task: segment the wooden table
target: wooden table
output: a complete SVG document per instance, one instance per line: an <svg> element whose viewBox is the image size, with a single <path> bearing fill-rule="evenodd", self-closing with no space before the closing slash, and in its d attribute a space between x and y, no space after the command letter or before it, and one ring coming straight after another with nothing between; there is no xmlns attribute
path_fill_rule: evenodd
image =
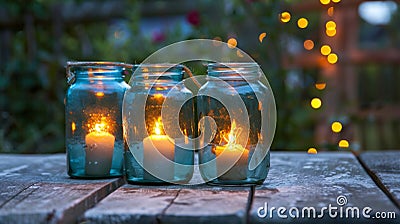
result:
<svg viewBox="0 0 400 224"><path fill-rule="evenodd" d="M218 187L205 185L189 186L143 186L126 184L123 178L96 180L81 180L71 179L66 175L65 154L49 155L0 155L0 223L69 223L73 222L102 223L283 223L291 222L300 223L376 223L400 223L400 151L383 152L367 152L358 157L346 152L322 153L311 155L301 152L271 152L271 169L267 178L262 186L252 187ZM367 214L372 216L377 213L388 216L396 214L396 218L376 219L371 218L367 219L362 215L362 210L368 206L373 210ZM337 218L333 219L326 208L321 214L321 209L330 205L337 208ZM356 207L360 210L360 218L352 217L351 209ZM340 219L340 208L344 211L349 208L348 213L343 212ZM299 214L300 218L290 218L290 214L294 215ZM313 208L316 212L316 218L312 218ZM268 212L264 218L266 204ZM305 218L302 218L303 209ZM272 207L276 208L270 213ZM342 204L346 200L347 204Z"/></svg>

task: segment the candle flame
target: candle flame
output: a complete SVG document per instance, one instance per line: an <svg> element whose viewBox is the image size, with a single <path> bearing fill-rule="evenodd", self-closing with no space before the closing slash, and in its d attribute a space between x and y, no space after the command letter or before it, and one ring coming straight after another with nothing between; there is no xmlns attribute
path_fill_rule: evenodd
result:
<svg viewBox="0 0 400 224"><path fill-rule="evenodd" d="M155 122L154 132L156 135L160 135L162 134L162 130L163 128L161 117L159 117Z"/></svg>
<svg viewBox="0 0 400 224"><path fill-rule="evenodd" d="M240 134L242 130L241 128L237 128L235 120L233 120L231 125L231 129L228 135L224 135L222 130L223 140L228 143L225 145L234 145L236 144L236 140L237 138Z"/></svg>
<svg viewBox="0 0 400 224"><path fill-rule="evenodd" d="M163 94L159 93L155 94L154 93L154 98L157 100L163 99L164 98Z"/></svg>
<svg viewBox="0 0 400 224"><path fill-rule="evenodd" d="M238 139L242 131L242 128L236 126L236 124L235 120L233 120L231 125L231 129L229 133L224 135L224 131L221 131L222 139L218 147L217 145L213 150L213 153L217 156L218 156L226 150L230 152L238 152L245 153L241 155L248 154L248 150L240 144L238 143ZM223 141L227 143L225 144L221 144Z"/></svg>
<svg viewBox="0 0 400 224"><path fill-rule="evenodd" d="M97 132L102 132L105 128L106 124L102 123L98 124L95 124L94 130Z"/></svg>
<svg viewBox="0 0 400 224"><path fill-rule="evenodd" d="M108 132L109 126L107 122L107 118L103 117L101 117L100 121L92 122L94 123L89 123L88 126L90 128L89 132Z"/></svg>
<svg viewBox="0 0 400 224"><path fill-rule="evenodd" d="M75 122L72 122L71 125L71 129L73 133L74 133L76 129L76 125Z"/></svg>
<svg viewBox="0 0 400 224"><path fill-rule="evenodd" d="M114 133L116 127L118 127L114 118L111 114L98 112L99 113L92 113L88 114L89 118L85 125L86 128L84 128L88 133L93 132L100 133L98 132L103 132Z"/></svg>
<svg viewBox="0 0 400 224"><path fill-rule="evenodd" d="M104 96L104 92L96 92L96 96L99 97L103 97Z"/></svg>

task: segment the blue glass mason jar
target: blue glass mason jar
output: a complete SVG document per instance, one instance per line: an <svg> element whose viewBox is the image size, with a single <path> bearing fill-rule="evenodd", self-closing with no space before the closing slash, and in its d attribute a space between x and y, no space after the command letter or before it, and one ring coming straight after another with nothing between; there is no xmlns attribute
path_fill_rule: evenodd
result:
<svg viewBox="0 0 400 224"><path fill-rule="evenodd" d="M188 183L193 175L194 153L193 143L191 140L194 134L194 124L193 120L194 114L193 96L191 91L185 87L183 80L184 74L183 66L172 64L143 64L135 66L133 74L129 83L132 88L128 90L125 94L123 106L123 117L124 133L126 144L125 158L126 178L129 183L150 184Z"/></svg>
<svg viewBox="0 0 400 224"><path fill-rule="evenodd" d="M262 184L266 178L270 167L270 155L269 150L275 130L276 120L276 112L275 103L272 91L266 79L257 63L213 63L208 65L207 81L198 91L197 108L199 120L200 145L199 154L199 167L203 179L210 184L225 185L243 185Z"/></svg>
<svg viewBox="0 0 400 224"><path fill-rule="evenodd" d="M66 146L68 175L75 178L101 178L114 177L123 175L123 157L124 149L122 123L122 103L125 90L130 87L124 80L125 64L110 62L68 62L67 67L67 72L69 87L66 94L65 102L66 112L65 116L66 122Z"/></svg>

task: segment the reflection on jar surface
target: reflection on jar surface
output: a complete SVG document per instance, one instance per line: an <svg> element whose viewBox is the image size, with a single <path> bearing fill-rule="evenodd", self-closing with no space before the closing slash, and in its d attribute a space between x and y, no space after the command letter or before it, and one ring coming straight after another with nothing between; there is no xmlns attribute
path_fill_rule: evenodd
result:
<svg viewBox="0 0 400 224"><path fill-rule="evenodd" d="M129 88L128 84L123 80L125 68L117 63L109 62L69 62L67 69L70 78L73 77L66 94L66 144L68 175L77 178L100 178L120 176L123 175L123 154L124 150L122 124L122 103L125 90Z"/></svg>
<svg viewBox="0 0 400 224"><path fill-rule="evenodd" d="M176 183L188 183L193 175L194 153L194 146L192 142L188 140L194 136L194 108L192 94L185 86L183 82L183 67L179 65L167 64L142 64L135 67L135 71L130 82L132 88L126 92L123 107L123 122L125 133L126 148L125 155L126 176L129 183L155 184Z"/></svg>
<svg viewBox="0 0 400 224"><path fill-rule="evenodd" d="M201 174L204 180L211 184L231 185L262 184L266 178L269 171L270 163L269 150L275 130L276 116L274 97L268 83L263 83L260 78L263 74L256 63L214 63L208 65L207 81L198 91L197 108L200 125L199 129L200 137L199 161ZM213 130L213 123L210 118L215 121L215 130ZM212 131L212 138L206 133Z"/></svg>

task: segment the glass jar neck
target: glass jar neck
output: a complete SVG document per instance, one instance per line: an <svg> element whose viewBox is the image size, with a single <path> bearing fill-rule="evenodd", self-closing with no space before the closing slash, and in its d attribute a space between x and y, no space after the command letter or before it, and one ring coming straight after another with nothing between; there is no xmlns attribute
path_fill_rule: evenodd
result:
<svg viewBox="0 0 400 224"><path fill-rule="evenodd" d="M255 80L259 79L260 74L259 70L261 69L257 63L248 63L211 63L208 65L207 78L209 80L217 80L219 79L225 81L248 81Z"/></svg>
<svg viewBox="0 0 400 224"><path fill-rule="evenodd" d="M134 66L133 81L137 84L165 85L174 85L182 81L184 75L183 66L174 64L142 64Z"/></svg>
<svg viewBox="0 0 400 224"><path fill-rule="evenodd" d="M114 62L68 62L67 69L67 73L68 83L71 84L77 81L83 81L87 80L92 81L114 81L123 80L125 73L126 69L128 65L126 64Z"/></svg>

